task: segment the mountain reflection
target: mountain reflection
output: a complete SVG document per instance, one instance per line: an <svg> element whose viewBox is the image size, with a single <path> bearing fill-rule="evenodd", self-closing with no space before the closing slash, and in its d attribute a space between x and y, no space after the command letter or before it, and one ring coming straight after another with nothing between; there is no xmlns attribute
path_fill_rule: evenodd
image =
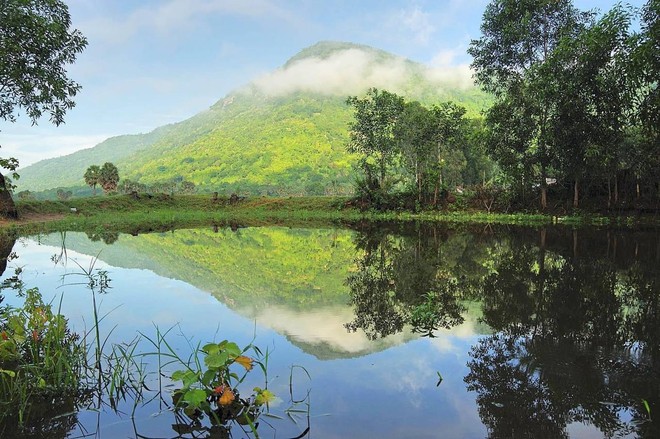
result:
<svg viewBox="0 0 660 439"><path fill-rule="evenodd" d="M491 438L571 437L580 424L591 425L607 436L660 437L656 419L660 406L660 233L656 230L571 229L555 227L542 229L482 226L446 226L424 223L407 225L359 224L354 230L262 228L207 230L178 230L171 233L111 237L112 246L104 247L102 258L112 265L147 268L161 275L182 280L212 294L236 312L278 332L307 353L324 360L355 357L401 345L418 337L413 331L438 338L434 344L444 346L450 334L471 342L464 383L475 394L480 416ZM101 244L70 233L66 245L84 253L97 254Z"/></svg>

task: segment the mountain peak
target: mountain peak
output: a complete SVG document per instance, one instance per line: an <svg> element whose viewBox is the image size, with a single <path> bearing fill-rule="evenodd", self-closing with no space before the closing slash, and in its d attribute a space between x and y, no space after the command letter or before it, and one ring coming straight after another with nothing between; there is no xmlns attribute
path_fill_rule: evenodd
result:
<svg viewBox="0 0 660 439"><path fill-rule="evenodd" d="M284 69L299 61L307 59L318 59L322 60L327 59L340 52L351 50L359 50L370 54L376 57L381 58L396 59L397 57L383 50L377 49L367 45L338 41L321 41L313 45L305 48L292 57L284 64Z"/></svg>

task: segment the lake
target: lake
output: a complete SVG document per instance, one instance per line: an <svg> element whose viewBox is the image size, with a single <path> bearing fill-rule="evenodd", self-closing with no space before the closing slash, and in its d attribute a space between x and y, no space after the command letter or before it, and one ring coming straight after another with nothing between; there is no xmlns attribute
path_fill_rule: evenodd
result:
<svg viewBox="0 0 660 439"><path fill-rule="evenodd" d="M252 343L267 354L267 385L277 398L270 406L270 413L259 416L258 436L285 438L541 438L660 437L660 254L660 230L652 229L629 230L555 227L539 229L487 225L361 224L349 228L215 227L133 235L71 232L21 238L1 245L12 250L2 279L9 278L19 266L23 283L36 288L66 316L74 333L92 333L94 305L100 317L99 332L106 345L135 342L136 352L153 353L159 333L184 358L199 344L227 339L242 347ZM158 375L155 355L140 356L148 375L142 401L135 405L130 394L112 402L97 396L52 409L31 423L28 437L227 437L202 428L185 431L180 415L171 410L174 385L168 374ZM107 275L110 289L91 294L86 273ZM245 393L265 383L266 377L255 368L243 384ZM20 305L22 299L5 289L5 303ZM233 438L245 436L240 426L232 427Z"/></svg>

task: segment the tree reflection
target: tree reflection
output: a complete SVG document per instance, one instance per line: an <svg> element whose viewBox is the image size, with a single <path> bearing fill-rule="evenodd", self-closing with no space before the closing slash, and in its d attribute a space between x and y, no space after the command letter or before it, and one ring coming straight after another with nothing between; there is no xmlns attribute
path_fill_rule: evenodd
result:
<svg viewBox="0 0 660 439"><path fill-rule="evenodd" d="M356 316L353 321L344 325L351 331L363 330L370 339L384 337L401 331L406 324L411 324L414 331L430 336L439 328L450 328L464 322L462 315L465 309L462 303L468 292L468 279L464 271L452 267L481 267L480 264L460 263L468 248L469 235L452 234L437 227L419 225L414 230L397 230L398 234L388 233L386 228L381 227L376 231L367 230L356 234L356 246L361 254L356 260L356 270L349 275L346 282L350 289L351 302Z"/></svg>
<svg viewBox="0 0 660 439"><path fill-rule="evenodd" d="M558 438L571 436L572 423L589 424L608 436L660 437L660 429L651 419L659 410L660 374L660 237L656 231L627 232L565 229L490 229L481 233L462 233L439 227L418 225L414 228L362 230L354 238L360 255L356 260L356 269L347 280L356 317L346 328L363 331L372 339L396 333L409 323L416 331L428 336L441 327L450 328L463 322L464 303L468 300L480 302L483 320L495 333L479 340L470 352L469 372L465 379L468 389L475 392L480 415L492 438Z"/></svg>
<svg viewBox="0 0 660 439"><path fill-rule="evenodd" d="M470 351L469 374L464 378L469 390L476 392L480 415L492 438L568 437L571 424L577 422L591 424L608 436L634 434L644 437L660 437L660 429L649 419L644 400L654 415L660 393L660 367L658 352L660 313L657 267L652 267L645 261L657 259L654 255L644 255L622 267L617 259L597 252L577 258L575 245L562 248L555 244L550 252L543 237L536 246L527 241L513 242L510 250L500 257L493 273L484 279L482 293L485 322L499 332L479 341Z"/></svg>

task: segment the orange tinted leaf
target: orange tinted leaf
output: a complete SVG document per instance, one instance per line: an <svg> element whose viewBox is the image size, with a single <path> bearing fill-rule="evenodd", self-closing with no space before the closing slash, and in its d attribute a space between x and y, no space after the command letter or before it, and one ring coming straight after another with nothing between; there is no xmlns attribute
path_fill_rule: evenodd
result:
<svg viewBox="0 0 660 439"><path fill-rule="evenodd" d="M223 406L226 406L230 404L234 401L235 397L234 393L231 389L227 387L222 394L222 395L219 399L218 403Z"/></svg>
<svg viewBox="0 0 660 439"><path fill-rule="evenodd" d="M235 363L236 362L240 364L248 371L250 371L253 367L253 360L250 358L246 356L240 356L235 359Z"/></svg>

